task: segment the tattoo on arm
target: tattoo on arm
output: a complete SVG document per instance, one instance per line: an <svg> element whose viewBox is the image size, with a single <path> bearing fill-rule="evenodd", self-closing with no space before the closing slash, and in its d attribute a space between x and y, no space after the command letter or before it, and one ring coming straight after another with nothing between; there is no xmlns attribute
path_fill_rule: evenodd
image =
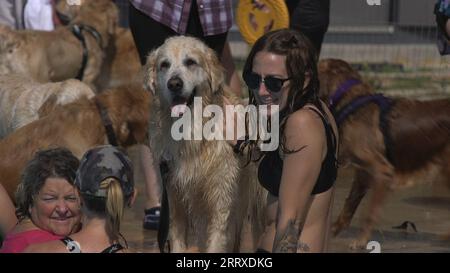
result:
<svg viewBox="0 0 450 273"><path fill-rule="evenodd" d="M288 224L285 230L276 233L273 248L273 252L290 253L296 253L299 236L301 232L301 227L303 227L299 220L295 221L293 220L289 220Z"/></svg>

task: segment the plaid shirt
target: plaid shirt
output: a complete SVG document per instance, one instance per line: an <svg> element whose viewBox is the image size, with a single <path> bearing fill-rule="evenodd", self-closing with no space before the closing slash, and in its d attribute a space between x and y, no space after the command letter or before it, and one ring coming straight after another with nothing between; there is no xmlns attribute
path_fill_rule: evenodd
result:
<svg viewBox="0 0 450 273"><path fill-rule="evenodd" d="M160 0L130 0L134 7L151 17L153 19L169 27L179 34L185 34L189 17L192 0L172 0L168 1ZM227 32L232 25L233 20L232 13L232 0L196 0L200 19L205 36L215 35Z"/></svg>

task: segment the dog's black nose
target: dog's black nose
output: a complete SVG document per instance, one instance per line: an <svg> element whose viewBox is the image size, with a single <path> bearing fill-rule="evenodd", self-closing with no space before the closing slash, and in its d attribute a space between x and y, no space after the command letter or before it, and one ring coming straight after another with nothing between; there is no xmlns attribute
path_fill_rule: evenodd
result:
<svg viewBox="0 0 450 273"><path fill-rule="evenodd" d="M177 76L170 78L167 84L168 89L173 92L180 92L183 87L183 81Z"/></svg>

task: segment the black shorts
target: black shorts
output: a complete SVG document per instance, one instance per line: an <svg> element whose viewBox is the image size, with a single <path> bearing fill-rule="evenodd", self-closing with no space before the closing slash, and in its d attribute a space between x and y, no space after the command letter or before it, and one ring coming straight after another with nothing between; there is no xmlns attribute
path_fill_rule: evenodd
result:
<svg viewBox="0 0 450 273"><path fill-rule="evenodd" d="M146 58L150 51L162 45L166 39L172 36L178 35L176 32L167 26L156 21L137 9L132 5L129 6L129 25L140 57L141 65L145 64ZM220 58L226 41L227 33L217 34L219 35L204 36L203 30L200 21L196 1L193 1L190 12L186 33L186 35L197 37L202 40L217 53L218 57Z"/></svg>

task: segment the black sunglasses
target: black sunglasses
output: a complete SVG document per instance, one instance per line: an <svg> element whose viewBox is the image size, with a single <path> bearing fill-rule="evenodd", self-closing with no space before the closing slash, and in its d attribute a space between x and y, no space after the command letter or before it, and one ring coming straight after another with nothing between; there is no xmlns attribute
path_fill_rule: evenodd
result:
<svg viewBox="0 0 450 273"><path fill-rule="evenodd" d="M259 88L262 81L270 92L279 93L285 81L287 81L291 79L291 78L282 79L274 77L275 76L267 76L264 78L261 77L261 75L252 72L250 73L246 73L242 76L245 82L249 89L254 90L260 89Z"/></svg>

